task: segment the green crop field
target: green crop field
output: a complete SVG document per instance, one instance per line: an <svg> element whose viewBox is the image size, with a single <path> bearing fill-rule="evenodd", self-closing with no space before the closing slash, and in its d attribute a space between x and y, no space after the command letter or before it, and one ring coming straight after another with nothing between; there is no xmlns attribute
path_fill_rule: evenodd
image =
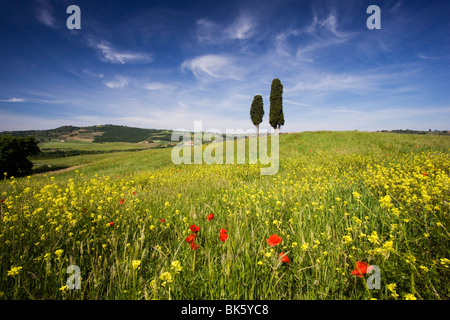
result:
<svg viewBox="0 0 450 320"><path fill-rule="evenodd" d="M84 155L42 160L60 167L81 166L64 172L52 172L20 178L8 177L0 183L0 299L319 299L425 299L448 300L450 296L450 210L450 137L444 136L356 132L310 132L280 135L280 167L276 175L260 175L261 164L194 164L174 165L171 160L171 148ZM369 271L374 266L379 268L379 287L368 286ZM68 266L76 266L80 273L67 273Z"/></svg>
<svg viewBox="0 0 450 320"><path fill-rule="evenodd" d="M39 146L42 151L57 150L98 151L106 152L130 150L140 150L145 149L150 147L149 144L140 143L114 142L101 143L97 143L78 141L71 141L67 142L46 142Z"/></svg>

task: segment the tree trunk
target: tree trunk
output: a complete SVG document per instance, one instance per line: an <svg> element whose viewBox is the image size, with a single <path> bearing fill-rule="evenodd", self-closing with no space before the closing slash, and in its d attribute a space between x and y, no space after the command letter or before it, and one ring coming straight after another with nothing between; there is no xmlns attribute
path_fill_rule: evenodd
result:
<svg viewBox="0 0 450 320"><path fill-rule="evenodd" d="M257 136L259 139L259 124L255 125L257 130Z"/></svg>

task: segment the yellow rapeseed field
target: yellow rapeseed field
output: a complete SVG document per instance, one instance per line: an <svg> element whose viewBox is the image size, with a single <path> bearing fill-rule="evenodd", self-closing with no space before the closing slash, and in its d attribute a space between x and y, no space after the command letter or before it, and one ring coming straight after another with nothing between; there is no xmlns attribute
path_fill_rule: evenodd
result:
<svg viewBox="0 0 450 320"><path fill-rule="evenodd" d="M84 167L63 178L49 174L44 177L7 178L0 185L0 299L392 299L450 299L450 261L449 204L450 200L449 149L395 145L390 152L367 146L379 144L375 135L372 143L358 149L329 147L312 139L309 145L298 135L280 140L280 173L272 176L260 176L260 165L239 164L170 166L117 175L83 174ZM370 289L366 283L373 265L379 267L380 289ZM70 265L78 266L80 271L76 279L66 272ZM80 289L70 289L70 280L80 282Z"/></svg>

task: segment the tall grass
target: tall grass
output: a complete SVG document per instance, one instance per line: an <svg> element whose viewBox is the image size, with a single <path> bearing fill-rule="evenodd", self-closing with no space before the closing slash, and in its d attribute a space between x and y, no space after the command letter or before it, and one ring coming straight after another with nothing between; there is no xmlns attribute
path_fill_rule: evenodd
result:
<svg viewBox="0 0 450 320"><path fill-rule="evenodd" d="M347 299L449 299L450 293L447 283L450 278L449 215L449 141L447 137L438 137L351 132L321 132L280 135L280 171L274 176L260 176L260 165L238 164L174 166L170 160L170 149L111 154L104 158L88 157L91 163L73 172L19 179L8 179L0 184L1 213L0 230L0 294L3 299ZM381 271L381 289L370 290L366 283L367 274L361 278L351 274L358 260L379 266ZM68 276L66 270L69 265L78 265L81 271L81 288L72 290L66 287ZM198 246L194 251L185 239L194 232L189 228L194 224L200 227L194 242ZM283 240L272 248L266 240L274 233ZM219 229L226 229L228 237L224 242L219 237ZM280 253L286 254L290 262L281 262ZM208 222L207 216L212 213L215 217Z"/></svg>

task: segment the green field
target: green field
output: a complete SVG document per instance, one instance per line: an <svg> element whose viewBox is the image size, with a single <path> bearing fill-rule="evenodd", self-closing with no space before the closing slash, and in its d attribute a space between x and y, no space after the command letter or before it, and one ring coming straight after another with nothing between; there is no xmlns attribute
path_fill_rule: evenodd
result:
<svg viewBox="0 0 450 320"><path fill-rule="evenodd" d="M42 173L83 165L101 160L111 161L111 160L121 156L123 152L127 152L131 151L134 152L141 151L165 145L169 142L165 141L161 141L153 143L138 143L116 142L98 143L78 141L70 141L66 142L47 142L39 144L42 154L30 158L34 165L33 170L34 173ZM106 153L121 153L117 155L103 155ZM126 153L126 158L130 153Z"/></svg>
<svg viewBox="0 0 450 320"><path fill-rule="evenodd" d="M107 152L122 151L127 150L125 151L140 150L150 148L150 144L138 143L117 142L97 143L78 141L70 141L68 142L46 142L41 144L39 148L43 151L58 150L76 150L92 152L97 151Z"/></svg>
<svg viewBox="0 0 450 320"><path fill-rule="evenodd" d="M450 218L449 213L450 191L450 138L445 136L356 132L310 132L280 135L280 169L274 176L260 176L260 165L239 164L207 165L174 165L171 160L171 148L96 154L38 160L59 167L81 166L74 170L7 179L0 182L0 299L403 299L429 299L448 300L450 296ZM370 289L365 282L369 275L355 275L355 265L359 260L380 268L380 289ZM80 289L68 289L66 269L71 265L80 267ZM274 234L281 237L281 242L271 247L267 241ZM227 237L220 234L225 228ZM200 227L197 234L193 225Z"/></svg>

